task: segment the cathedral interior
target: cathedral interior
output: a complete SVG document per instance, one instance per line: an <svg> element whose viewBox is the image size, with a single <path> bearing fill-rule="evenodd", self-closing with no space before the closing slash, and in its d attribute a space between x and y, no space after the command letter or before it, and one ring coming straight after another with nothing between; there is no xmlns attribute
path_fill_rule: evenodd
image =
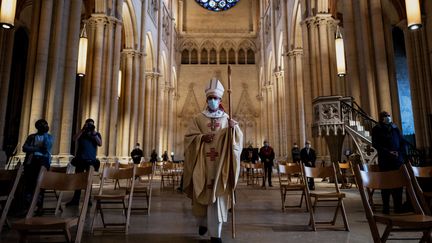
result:
<svg viewBox="0 0 432 243"><path fill-rule="evenodd" d="M160 157L166 150L173 161L184 161L184 136L192 118L206 108L205 86L212 77L220 80L226 89L222 104L228 109L228 95L232 103L230 113L243 132L243 147L260 148L265 140L275 149L276 161L293 161L291 150L295 142L302 148L307 140L317 152L317 160L326 165L349 159L356 153L364 163L376 163L378 153L372 147L371 133L381 111L387 111L409 145L408 152L417 165L431 165L432 141L432 1L428 0L0 0L0 167L23 161L25 155L22 146L28 135L35 132L34 122L43 118L48 122L53 141L52 150L52 164L67 165L73 158L76 148L73 137L90 117L103 138L96 154L102 163L127 163L131 161L130 152L137 142L141 144L146 162L154 149ZM300 226L308 216L301 210L280 213L279 188L255 189L240 179L237 239L231 239L229 226L223 228L225 242L372 242L357 188L347 191L346 202L351 231L310 232ZM187 210L190 202L174 191L166 191L156 183L152 215L133 217L128 236L90 235L87 224L84 230L83 242L145 241L152 242L206 242L196 236L194 225ZM0 234L0 241L14 242L18 239L14 230ZM278 181L275 166L273 181ZM174 222L175 217L185 218L180 222Z"/></svg>

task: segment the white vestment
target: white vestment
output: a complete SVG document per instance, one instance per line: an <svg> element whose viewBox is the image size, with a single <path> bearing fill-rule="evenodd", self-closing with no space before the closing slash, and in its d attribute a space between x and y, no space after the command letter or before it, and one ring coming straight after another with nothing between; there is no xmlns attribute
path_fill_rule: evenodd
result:
<svg viewBox="0 0 432 243"><path fill-rule="evenodd" d="M243 139L243 135L238 125L231 129L233 135L230 135L230 131L228 123L228 115L221 110L211 113L206 110L194 117L185 136L185 155L183 188L192 201L193 214L197 217L207 217L208 206L216 207L217 215L217 219L219 223L227 221L227 214L229 203L232 193L237 183L240 169L240 154L242 150ZM214 134L213 142L205 143L201 138L206 134Z"/></svg>

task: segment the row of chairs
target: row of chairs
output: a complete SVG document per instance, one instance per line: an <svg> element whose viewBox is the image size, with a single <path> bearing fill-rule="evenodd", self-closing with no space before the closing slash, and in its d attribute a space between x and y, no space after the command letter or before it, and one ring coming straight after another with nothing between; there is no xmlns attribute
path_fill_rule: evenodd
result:
<svg viewBox="0 0 432 243"><path fill-rule="evenodd" d="M399 171L380 172L373 166L359 164L354 167L353 173L356 180L371 231L374 242L386 242L391 232L395 229L405 231L418 231L422 232L421 242L430 242L431 238L432 220L430 207L431 205L431 193L427 192L423 192L418 182L417 178L422 177L432 177L432 167L412 167L410 164L406 166L404 164ZM338 184L338 173L335 165L333 164L329 167L319 167L313 168L302 165L291 163L287 164L278 164L278 172L283 211L290 206L286 206L287 193L295 191L301 192L299 204L293 206L301 208L303 199L305 199L306 207L310 215L309 225L314 230L320 225L335 226L336 221L339 211L341 214L345 230L349 231L349 227L343 200L347 195L340 191ZM399 188L405 186L414 209L414 214L406 215L384 215L376 214L373 206L372 195L373 191L381 189L386 189ZM330 178L334 185L334 190L324 192L310 191L307 185L306 181L308 177L317 178ZM316 221L315 214L316 208L321 206L334 206L335 209L333 218L329 221ZM378 230L377 223L381 223L387 225L381 236ZM335 205L328 205L327 202L335 202ZM324 201L325 205L321 205Z"/></svg>
<svg viewBox="0 0 432 243"><path fill-rule="evenodd" d="M75 174L63 173L55 168L48 172L43 166L40 172L34 196L31 205L25 218L17 221L12 224L12 228L17 230L20 234L20 240L25 241L28 235L35 234L60 234L64 235L67 242L72 240L70 229L75 226L77 227L75 242L80 242L90 197L94 174L92 166L88 172ZM150 215L151 202L152 184L154 170L154 166L149 166L144 164L144 166L113 166L105 165L100 176L100 184L98 193L93 197L96 202L96 206L91 224L91 231L102 229L112 226L122 230L127 234L129 228L131 211L134 210L144 211ZM57 214L50 216L36 217L34 213L40 190L60 192L58 201L60 202L62 193L66 191L84 190L85 194L78 217L63 217ZM11 203L23 169L22 165L18 164L16 170L0 170L0 180L7 181L5 180L13 181L13 185L7 193L8 197L2 205L2 214L0 223L0 233L7 216L8 210ZM104 209L113 209L115 204L121 204L125 217L124 223L109 223L105 221ZM144 197L146 202L146 207L132 207L132 198ZM103 227L95 228L95 221L100 213ZM0 200L3 203L3 195ZM114 185L109 184L114 181ZM116 188L117 183L120 188ZM119 181L124 181L123 186L121 182Z"/></svg>

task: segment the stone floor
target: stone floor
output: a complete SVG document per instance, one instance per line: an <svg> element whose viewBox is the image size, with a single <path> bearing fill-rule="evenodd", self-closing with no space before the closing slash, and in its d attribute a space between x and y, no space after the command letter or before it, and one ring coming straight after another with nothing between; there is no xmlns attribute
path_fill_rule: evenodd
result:
<svg viewBox="0 0 432 243"><path fill-rule="evenodd" d="M226 243L237 242L253 243L276 242L315 242L323 243L327 242L338 243L344 242L359 243L372 242L371 236L358 192L356 188L343 190L347 195L345 204L351 231L328 229L321 229L316 232L311 231L307 226L310 215L302 208L289 209L282 213L279 186L265 189L258 186L248 186L242 181L237 190L238 203L235 208L236 218L236 239L231 238L231 222L224 223L222 241ZM153 194L151 215L132 214L129 234L108 232L97 232L93 234L89 234L90 222L90 214L88 214L82 242L97 243L143 242L166 243L182 243L209 242L207 237L200 237L197 233L197 227L191 212L190 200L171 188L160 190L160 180L155 180ZM16 232L12 230L5 230L0 237L0 242L17 242L18 237ZM322 219L332 216L327 207L318 211L318 219ZM122 220L121 211L117 210L105 216L115 220ZM328 189L332 184L325 182L317 182L317 189ZM54 240L61 241L62 238L53 239L52 236L32 240L46 242ZM297 203L298 197L288 197L289 203ZM66 213L73 213L74 208L67 208ZM342 221L339 217L337 222L342 226ZM417 242L417 240L411 240L403 242ZM416 236L416 234L406 235L402 236ZM379 192L376 198L379 202ZM100 220L96 223L101 224Z"/></svg>

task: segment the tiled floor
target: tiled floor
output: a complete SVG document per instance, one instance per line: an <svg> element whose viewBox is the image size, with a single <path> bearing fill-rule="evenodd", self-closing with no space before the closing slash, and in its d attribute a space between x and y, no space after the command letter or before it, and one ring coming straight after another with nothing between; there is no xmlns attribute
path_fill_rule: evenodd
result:
<svg viewBox="0 0 432 243"><path fill-rule="evenodd" d="M355 243L373 242L363 210L357 188L342 190L348 194L345 203L351 231L322 229L316 232L310 231L307 226L310 215L304 209L288 209L284 214L281 210L280 192L277 186L265 190L257 186L247 186L242 181L237 190L238 203L235 210L236 214L236 227L237 234L235 240L231 236L231 222L225 223L223 229L223 242L227 243L236 242L254 243L275 242L306 242L323 243L327 242L336 243L346 242ZM160 190L159 181L155 179L151 215L133 214L131 218L131 226L128 236L121 233L98 232L94 234L89 234L90 222L90 215L87 220L82 242L97 243L143 242L172 243L183 243L208 242L208 237L200 237L197 233L197 229L194 218L191 213L190 200L183 195L171 189ZM0 242L17 242L18 236L13 230L7 230L1 235ZM111 216L118 220L122 220L121 211L117 211L113 213L108 213L107 217ZM331 213L326 213L327 209L320 209L318 218L322 218L326 216L331 217ZM331 184L317 182L317 187L327 187ZM46 242L53 238L49 237L35 240ZM342 225L342 221L340 217L337 222ZM288 198L292 202L298 198ZM375 196L379 201L379 193ZM69 212L74 209L66 208ZM415 239L410 242L417 242Z"/></svg>

